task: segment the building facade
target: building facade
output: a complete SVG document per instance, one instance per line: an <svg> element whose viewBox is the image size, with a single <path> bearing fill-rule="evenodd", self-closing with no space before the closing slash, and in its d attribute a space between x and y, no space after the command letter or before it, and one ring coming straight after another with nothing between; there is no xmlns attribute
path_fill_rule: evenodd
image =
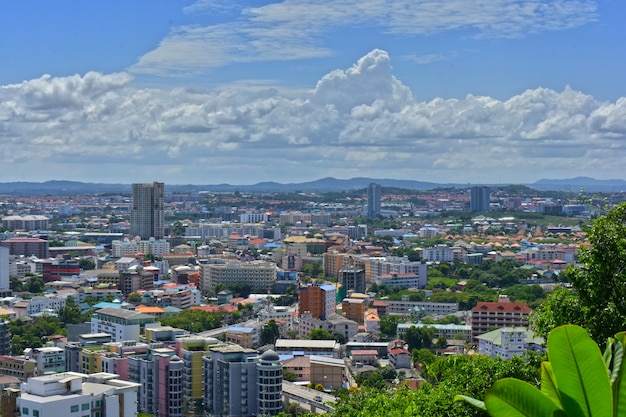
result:
<svg viewBox="0 0 626 417"><path fill-rule="evenodd" d="M370 183L367 189L367 217L373 218L381 215L382 209L381 204L382 190L380 184Z"/></svg>
<svg viewBox="0 0 626 417"><path fill-rule="evenodd" d="M147 240L151 237L158 240L164 238L164 183L156 182L151 183L138 183L132 184L132 193L133 195L131 213L131 236L139 236L142 240Z"/></svg>

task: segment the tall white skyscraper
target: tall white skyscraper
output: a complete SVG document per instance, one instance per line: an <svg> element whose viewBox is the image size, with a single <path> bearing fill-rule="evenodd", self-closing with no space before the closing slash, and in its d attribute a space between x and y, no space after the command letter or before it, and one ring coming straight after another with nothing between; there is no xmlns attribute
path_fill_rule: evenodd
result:
<svg viewBox="0 0 626 417"><path fill-rule="evenodd" d="M151 237L158 239L164 239L164 183L156 182L151 183L136 183L132 185L133 200L132 202L130 231L132 236L140 236L142 240L147 240Z"/></svg>
<svg viewBox="0 0 626 417"><path fill-rule="evenodd" d="M381 213L381 186L378 184L370 183L367 190L367 217L373 218L374 217L378 217Z"/></svg>

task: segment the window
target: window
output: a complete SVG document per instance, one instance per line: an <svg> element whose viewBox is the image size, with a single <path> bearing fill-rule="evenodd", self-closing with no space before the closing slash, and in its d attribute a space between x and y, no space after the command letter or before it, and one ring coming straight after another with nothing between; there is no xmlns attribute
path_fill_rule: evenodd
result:
<svg viewBox="0 0 626 417"><path fill-rule="evenodd" d="M33 417L39 417L39 410L33 410Z"/></svg>
<svg viewBox="0 0 626 417"><path fill-rule="evenodd" d="M84 410L89 410L90 408L90 404L88 403L84 403L81 405L81 409Z"/></svg>
<svg viewBox="0 0 626 417"><path fill-rule="evenodd" d="M25 407L23 407L22 410L22 414L24 415L28 415L29 413L29 409Z"/></svg>
<svg viewBox="0 0 626 417"><path fill-rule="evenodd" d="M72 405L71 408L71 412L78 412L79 410L79 406L77 405Z"/></svg>

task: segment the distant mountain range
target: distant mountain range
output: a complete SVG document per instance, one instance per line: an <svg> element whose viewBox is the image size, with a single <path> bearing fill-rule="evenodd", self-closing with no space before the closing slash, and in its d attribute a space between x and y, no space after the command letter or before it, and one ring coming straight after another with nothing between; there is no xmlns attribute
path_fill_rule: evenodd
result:
<svg viewBox="0 0 626 417"><path fill-rule="evenodd" d="M438 183L408 180L380 179L365 178L339 179L329 177L314 181L299 183L290 183L284 184L273 182L263 182L251 185L216 184L212 185L180 185L166 184L166 192L197 192L202 191L225 192L321 192L346 191L366 188L372 182L379 184L384 187L390 187L415 190L432 190L438 188L468 188L476 184ZM11 196L73 195L131 194L131 184L123 184L86 183L73 181L55 181L42 182L10 182L0 183L0 195ZM599 180L587 177L579 177L570 179L543 179L531 184L518 184L543 191L565 191L578 192L582 190L586 192L619 192L626 191L626 181L617 179L611 180ZM501 187L509 184L484 184L494 187Z"/></svg>

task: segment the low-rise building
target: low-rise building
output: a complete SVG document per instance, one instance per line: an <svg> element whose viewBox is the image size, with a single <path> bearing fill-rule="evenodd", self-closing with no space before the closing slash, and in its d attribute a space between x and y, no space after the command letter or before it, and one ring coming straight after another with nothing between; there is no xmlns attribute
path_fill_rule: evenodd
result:
<svg viewBox="0 0 626 417"><path fill-rule="evenodd" d="M516 355L520 355L527 351L540 351L544 349L544 339L538 336L530 329L523 327L504 327L477 336L478 342L478 353L493 357L498 357L502 359L509 359Z"/></svg>

